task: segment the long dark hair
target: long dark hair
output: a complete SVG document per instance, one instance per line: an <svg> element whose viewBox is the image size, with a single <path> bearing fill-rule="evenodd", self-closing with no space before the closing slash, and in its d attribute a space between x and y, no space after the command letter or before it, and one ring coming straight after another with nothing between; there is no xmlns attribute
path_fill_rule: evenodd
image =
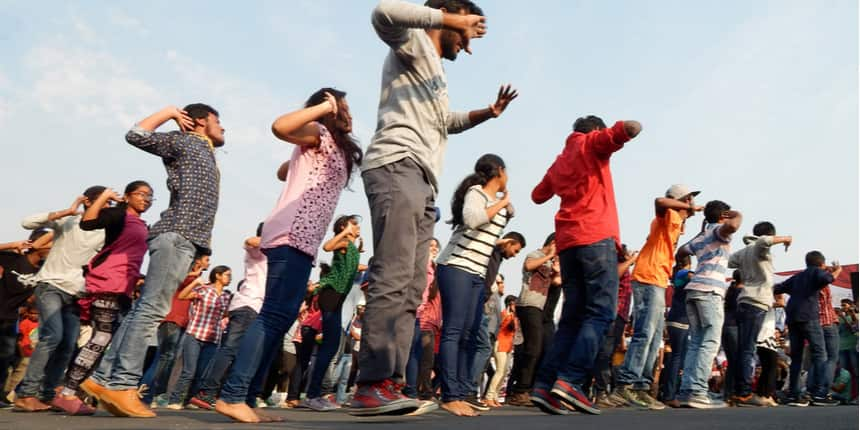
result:
<svg viewBox="0 0 860 430"><path fill-rule="evenodd" d="M361 164L363 157L361 148L358 144L357 140L351 134L350 120L346 111L338 105L338 111L334 118L327 116L323 118L321 122L333 136L337 147L342 151L346 164L348 177L352 174L354 167ZM330 93L339 102L345 98L346 92L327 87L322 88L311 95L305 103L305 107L310 107L315 106L325 101L325 93Z"/></svg>
<svg viewBox="0 0 860 430"><path fill-rule="evenodd" d="M477 185L485 186L492 179L500 175L502 169L505 169L505 164L501 157L494 154L485 154L478 159L474 168L474 172L462 180L455 192L451 200L452 214L452 219L447 222L452 225L452 230L464 224L463 215L463 208L465 196L470 187Z"/></svg>

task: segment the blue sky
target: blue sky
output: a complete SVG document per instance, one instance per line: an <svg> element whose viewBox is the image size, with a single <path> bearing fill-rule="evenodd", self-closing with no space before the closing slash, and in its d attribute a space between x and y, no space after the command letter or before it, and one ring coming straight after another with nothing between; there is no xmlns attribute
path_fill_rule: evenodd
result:
<svg viewBox="0 0 860 430"><path fill-rule="evenodd" d="M612 159L623 241L636 250L645 242L655 199L672 183L683 182L703 191L699 200L722 199L745 214L744 234L759 220L772 220L780 233L792 234L796 242L788 253L775 252L777 270L802 268L805 251L816 249L846 264L858 261L858 2L759 1L693 2L665 0L656 2L602 1L480 2L488 17L489 35L473 43L474 54L446 64L453 110L481 108L492 102L499 85L510 82L522 93L502 118L450 139L438 202L447 217L452 191L482 153L495 152L507 160L511 194L518 214L509 227L525 234L532 249L551 231L558 199L536 207L528 196L561 148L575 117L595 113L609 122L621 119L641 120L645 131ZM281 185L273 178L276 167L290 155L291 146L272 137L268 128L276 116L297 107L318 87L335 86L348 92L358 138L365 147L373 133L385 45L377 39L368 21L374 0L222 2L0 2L0 163L7 185L0 190L0 241L25 238L18 222L29 213L65 208L87 185L102 184L119 189L132 180L145 178L155 185L157 203L144 218L153 223L168 201L161 161L126 144L122 137L134 122L165 106L202 101L219 108L228 143L218 155L222 173L222 197L214 234L214 262L242 270L242 242L273 207ZM369 213L359 177L341 197L338 213ZM522 256L502 266L511 292L518 291ZM435 234L446 243L451 230L439 223ZM687 231L696 231L701 217L692 220ZM362 225L369 243L369 220Z"/></svg>

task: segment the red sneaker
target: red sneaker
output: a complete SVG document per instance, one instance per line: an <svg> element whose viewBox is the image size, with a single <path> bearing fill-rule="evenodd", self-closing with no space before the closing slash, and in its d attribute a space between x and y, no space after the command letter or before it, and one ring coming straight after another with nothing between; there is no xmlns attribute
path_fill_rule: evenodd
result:
<svg viewBox="0 0 860 430"><path fill-rule="evenodd" d="M572 405L579 411L594 415L599 415L601 412L590 400L586 394L576 385L570 384L561 380L557 380L554 385L551 391L551 394L559 399Z"/></svg>
<svg viewBox="0 0 860 430"><path fill-rule="evenodd" d="M403 415L416 411L420 406L419 402L413 399L407 398L397 391L396 384L387 379L373 384L357 384L356 392L350 403L349 413L357 416L384 415Z"/></svg>
<svg viewBox="0 0 860 430"><path fill-rule="evenodd" d="M60 409L69 415L81 416L94 415L97 410L87 405L76 396L71 396L67 397L59 394L52 400L51 405L56 408Z"/></svg>

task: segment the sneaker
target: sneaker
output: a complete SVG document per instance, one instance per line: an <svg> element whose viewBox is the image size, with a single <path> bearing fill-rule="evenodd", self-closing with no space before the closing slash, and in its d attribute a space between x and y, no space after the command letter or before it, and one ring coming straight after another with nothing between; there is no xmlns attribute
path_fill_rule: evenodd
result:
<svg viewBox="0 0 860 430"><path fill-rule="evenodd" d="M329 401L321 397L316 397L318 398L305 399L300 403L300 407L307 408L311 409L318 412L326 412L338 409L329 402Z"/></svg>
<svg viewBox="0 0 860 430"><path fill-rule="evenodd" d="M749 394L745 396L735 396L733 400L736 406L741 407L762 407L766 405L758 395L753 394Z"/></svg>
<svg viewBox="0 0 860 430"><path fill-rule="evenodd" d="M10 409L14 406L13 405L3 400L0 400L0 409Z"/></svg>
<svg viewBox="0 0 860 430"><path fill-rule="evenodd" d="M52 406L59 409L69 415L80 416L95 415L96 409L86 405L78 396L65 396L60 394L53 399L51 403Z"/></svg>
<svg viewBox="0 0 860 430"><path fill-rule="evenodd" d="M362 384L357 388L354 396L350 403L350 408L349 413L353 415L360 416L381 415L385 414L394 415L403 415L413 412L418 409L420 405L417 400L406 398L398 391L391 391L396 389L396 385L389 380L384 380L374 384Z"/></svg>
<svg viewBox="0 0 860 430"><path fill-rule="evenodd" d="M168 404L166 408L172 410L182 410L183 408L182 404L176 403L170 403L172 404Z"/></svg>
<svg viewBox="0 0 860 430"><path fill-rule="evenodd" d="M610 392L607 396L607 400L615 406L613 407L624 407L629 406L628 402L620 393L617 389Z"/></svg>
<svg viewBox="0 0 860 430"><path fill-rule="evenodd" d="M561 401L549 393L546 389L536 388L531 393L529 397L531 402L544 412L555 415L565 415L569 414L569 410L563 405Z"/></svg>
<svg viewBox="0 0 860 430"><path fill-rule="evenodd" d="M215 401L214 397L201 392L195 396L190 399L189 405L193 405L200 409L209 410L214 410Z"/></svg>
<svg viewBox="0 0 860 430"><path fill-rule="evenodd" d="M690 397L679 402L681 406L696 409L718 409L727 407L726 403L720 400L713 399L706 395L691 395Z"/></svg>
<svg viewBox="0 0 860 430"><path fill-rule="evenodd" d="M598 407L602 409L614 408L616 405L609 397L606 393L600 393L597 397L595 402Z"/></svg>
<svg viewBox="0 0 860 430"><path fill-rule="evenodd" d="M811 406L836 406L840 405L840 401L833 399L829 394L823 397L817 396L812 396Z"/></svg>
<svg viewBox="0 0 860 430"><path fill-rule="evenodd" d="M646 404L649 410L664 410L667 406L654 398L646 391L638 391L638 396L639 400Z"/></svg>
<svg viewBox="0 0 860 430"><path fill-rule="evenodd" d="M528 393L513 393L505 399L505 405L526 407L530 407L535 406L532 402Z"/></svg>
<svg viewBox="0 0 860 430"><path fill-rule="evenodd" d="M633 390L630 385L619 385L610 396L613 401L623 402L625 405L630 406L648 409L648 404L644 403L639 397L637 392Z"/></svg>
<svg viewBox="0 0 860 430"><path fill-rule="evenodd" d="M257 397L255 401L256 407L257 408L267 408L268 406L265 400L260 397Z"/></svg>
<svg viewBox="0 0 860 430"><path fill-rule="evenodd" d="M551 394L561 400L570 404L579 411L594 415L599 415L601 412L589 399L578 385L570 384L561 380L557 380L553 386Z"/></svg>
<svg viewBox="0 0 860 430"><path fill-rule="evenodd" d="M488 405L473 397L468 397L465 401L470 407L478 411L486 412L492 410Z"/></svg>
<svg viewBox="0 0 860 430"><path fill-rule="evenodd" d="M422 415L436 410L440 407L437 403L431 400L419 400L419 408L412 412L407 414L409 416L417 416Z"/></svg>
<svg viewBox="0 0 860 430"><path fill-rule="evenodd" d="M810 402L805 396L797 395L792 395L786 399L786 405L794 407L805 407L809 406Z"/></svg>
<svg viewBox="0 0 860 430"><path fill-rule="evenodd" d="M169 403L168 397L167 394L162 393L164 394L157 395L153 400L153 404L154 404L159 408L166 408Z"/></svg>

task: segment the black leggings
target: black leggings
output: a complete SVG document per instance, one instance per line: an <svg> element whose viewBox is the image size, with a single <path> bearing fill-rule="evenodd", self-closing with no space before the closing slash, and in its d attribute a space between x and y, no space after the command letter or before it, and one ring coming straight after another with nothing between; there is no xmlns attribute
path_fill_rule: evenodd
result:
<svg viewBox="0 0 860 430"><path fill-rule="evenodd" d="M95 298L91 304L91 322L93 329L90 339L74 358L66 374L64 388L77 391L81 382L88 377L99 363L113 336L118 327L122 296L114 294L104 294Z"/></svg>
<svg viewBox="0 0 860 430"><path fill-rule="evenodd" d="M770 397L775 394L776 388L778 368L777 359L777 353L769 348L758 347L757 352L762 368L760 376L757 383L756 392L759 396L766 397Z"/></svg>

